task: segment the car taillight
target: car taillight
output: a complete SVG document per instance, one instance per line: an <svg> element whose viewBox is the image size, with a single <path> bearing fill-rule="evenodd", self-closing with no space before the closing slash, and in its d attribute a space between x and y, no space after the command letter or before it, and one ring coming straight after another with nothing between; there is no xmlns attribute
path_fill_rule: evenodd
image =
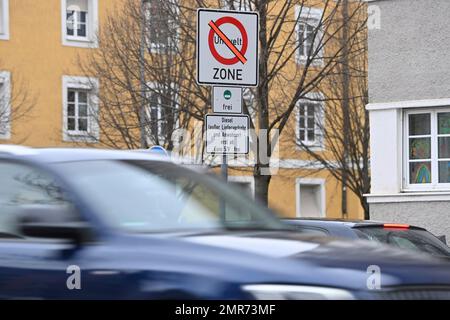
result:
<svg viewBox="0 0 450 320"><path fill-rule="evenodd" d="M386 228L408 229L410 228L410 225L406 224L396 224L392 223L390 224L384 224L383 227Z"/></svg>

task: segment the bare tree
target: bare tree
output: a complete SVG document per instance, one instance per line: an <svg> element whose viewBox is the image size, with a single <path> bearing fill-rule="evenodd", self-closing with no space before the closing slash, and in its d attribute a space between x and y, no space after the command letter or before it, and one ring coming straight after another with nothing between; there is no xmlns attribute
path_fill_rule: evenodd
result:
<svg viewBox="0 0 450 320"><path fill-rule="evenodd" d="M196 84L195 77L195 12L192 8L187 10L176 1L155 1L125 0L123 6L117 7L108 16L102 25L99 35L100 49L79 57L78 64L85 74L93 75L100 80L101 85L98 95L100 111L97 115L97 123L100 130L100 143L113 148L145 148L152 144L162 145L171 151L179 137L175 133L180 129L189 128L192 120L202 121L210 105L210 91Z"/></svg>
<svg viewBox="0 0 450 320"><path fill-rule="evenodd" d="M13 123L24 120L32 116L31 113L34 106L36 97L31 93L27 84L22 80L17 77L17 73L8 71L4 71L0 64L0 135L9 138L14 129Z"/></svg>
<svg viewBox="0 0 450 320"><path fill-rule="evenodd" d="M344 27L338 40L342 43L343 53L340 63L335 66L336 73L327 77L324 83L329 89L322 99L323 104L317 104L323 108L316 113L325 115L325 122L317 118L315 122L323 144L327 152L317 151L314 145L309 144L303 139L297 139L298 145L307 152L311 160L317 162L342 184L342 212L345 217L347 212L346 201L346 191L348 187L358 197L365 214L365 218L369 220L369 210L365 195L370 191L369 148L369 116L365 108L368 101L367 62L367 31L358 32L356 36L349 40L347 35L355 32L355 28L359 28L359 21L364 22L367 18L366 8L362 6L352 6L345 1L341 9L342 23ZM346 18L350 15L354 15L356 20L350 21ZM301 107L308 108L308 102Z"/></svg>
<svg viewBox="0 0 450 320"><path fill-rule="evenodd" d="M356 14L349 14L347 19L355 25L344 42L338 40L344 26L340 13L342 0L241 0L237 1L223 0L208 1L198 0L126 0L124 5L108 15L99 35L100 48L79 62L86 74L94 75L99 78L101 85L99 97L101 108L99 115L99 125L102 136L101 143L115 148L124 147L128 148L145 147L149 141L161 142L157 124L163 123L166 127L162 134L166 138L162 143L171 149L175 130L179 128L192 128L192 121L201 121L210 108L210 88L197 85L195 72L196 10L200 7L227 7L231 9L257 11L260 17L259 44L259 87L251 89L254 105L244 105L244 112L254 115L255 121L251 120L251 127L257 130L257 145L263 148L267 147L267 155L257 152L253 172L255 179L255 192L262 201L267 203L270 179L270 160L278 143L273 133L285 131L297 107L298 101L308 96L310 92L320 90L327 77L334 76L340 72L337 67L341 62L344 48L364 29L365 23L357 20ZM155 100L153 93L162 101L164 111L151 114L151 107ZM313 8L321 8L319 16Z"/></svg>
<svg viewBox="0 0 450 320"><path fill-rule="evenodd" d="M327 0L272 1L264 0L247 1L241 0L240 5L258 11L260 18L260 32L259 36L260 48L260 66L259 71L260 81L256 92L256 96L259 130L266 130L267 134L259 137L267 147L269 159L278 141L271 139L272 131L276 130L281 134L289 125L300 100L307 98L309 94L317 91L326 92L326 83L328 78L335 77L341 73L338 67L342 62L342 57L346 55L344 51L347 46L365 30L365 20L361 20L359 14L364 8L364 4L358 2L354 4L355 10L343 20L340 13L343 2ZM253 172L255 179L255 193L267 204L269 184L272 176L268 175L270 163L260 158L262 154L258 153ZM339 36L348 24L352 24L354 28L348 32L345 41L339 41ZM321 8L321 14L317 15L311 8Z"/></svg>

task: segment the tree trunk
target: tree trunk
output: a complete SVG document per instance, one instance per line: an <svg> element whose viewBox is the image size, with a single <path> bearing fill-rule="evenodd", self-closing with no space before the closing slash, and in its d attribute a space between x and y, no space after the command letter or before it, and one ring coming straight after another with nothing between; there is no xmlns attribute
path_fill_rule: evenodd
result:
<svg viewBox="0 0 450 320"><path fill-rule="evenodd" d="M271 177L270 175L263 175L260 173L254 175L255 181L255 196L259 201L261 203L266 206L268 206L269 202L268 201L268 196L269 188Z"/></svg>
<svg viewBox="0 0 450 320"><path fill-rule="evenodd" d="M343 119L344 123L343 127L344 131L344 146L343 144L344 152L344 165L342 169L342 197L341 201L342 205L341 209L343 218L348 218L347 197L348 197L347 192L347 178L348 173L347 169L348 155L348 146L347 142L350 134L349 103L349 88L350 84L349 73L348 40L348 0L343 0L342 11L343 26L342 41L341 45L342 49L342 58L341 62L342 68L342 102Z"/></svg>
<svg viewBox="0 0 450 320"><path fill-rule="evenodd" d="M260 21L260 29L259 33L260 49L259 72L259 85L257 89L258 116L259 132L263 130L268 130L269 126L269 90L267 78L268 72L268 61L269 55L267 41L267 5L265 0L256 1L256 8L259 13ZM269 174L269 163L266 164L264 160L270 159L271 153L270 135L267 131L267 134L261 134L258 138L258 151L256 157L256 163L253 171L255 182L255 195L263 204L268 205L268 191L271 178ZM267 157L261 156L260 145L266 143ZM263 136L265 141L260 141ZM261 169L266 168L266 170Z"/></svg>
<svg viewBox="0 0 450 320"><path fill-rule="evenodd" d="M364 219L366 220L370 220L369 203L368 205L367 198L363 196L360 196L360 203L364 210Z"/></svg>

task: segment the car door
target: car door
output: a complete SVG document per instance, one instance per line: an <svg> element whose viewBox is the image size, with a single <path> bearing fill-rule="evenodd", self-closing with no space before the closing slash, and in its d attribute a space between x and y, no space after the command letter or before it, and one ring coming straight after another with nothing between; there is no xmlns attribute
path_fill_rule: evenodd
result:
<svg viewBox="0 0 450 320"><path fill-rule="evenodd" d="M64 298L69 292L66 282L70 274L66 271L72 271L77 259L77 254L70 243L55 239L33 238L24 236L20 229L23 209L32 206L56 207L61 206L73 206L70 202L66 200L61 189L55 181L51 174L28 164L7 160L0 160L0 294L0 298L9 299L38 299L58 296ZM62 221L66 217L60 217Z"/></svg>

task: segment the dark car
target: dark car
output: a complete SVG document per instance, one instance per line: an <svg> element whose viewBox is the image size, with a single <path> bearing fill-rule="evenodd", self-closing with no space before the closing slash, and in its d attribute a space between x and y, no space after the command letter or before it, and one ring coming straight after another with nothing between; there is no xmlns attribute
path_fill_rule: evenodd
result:
<svg viewBox="0 0 450 320"><path fill-rule="evenodd" d="M361 239L373 241L374 243L386 244L400 248L419 252L423 252L439 256L450 257L450 249L445 242L445 238L441 240L423 228L406 224L392 223L387 223L364 220L356 220L352 221L335 219L300 218L298 219L285 219L284 221L291 225L295 226L300 231L311 234L318 234L344 238L349 239Z"/></svg>
<svg viewBox="0 0 450 320"><path fill-rule="evenodd" d="M349 242L318 236L301 234L281 222L269 211L210 175L174 164L166 158L139 152L68 149L35 149L0 147L0 297L7 299L17 298L40 299L304 299L450 299L450 264L444 260L374 245L367 241Z"/></svg>

